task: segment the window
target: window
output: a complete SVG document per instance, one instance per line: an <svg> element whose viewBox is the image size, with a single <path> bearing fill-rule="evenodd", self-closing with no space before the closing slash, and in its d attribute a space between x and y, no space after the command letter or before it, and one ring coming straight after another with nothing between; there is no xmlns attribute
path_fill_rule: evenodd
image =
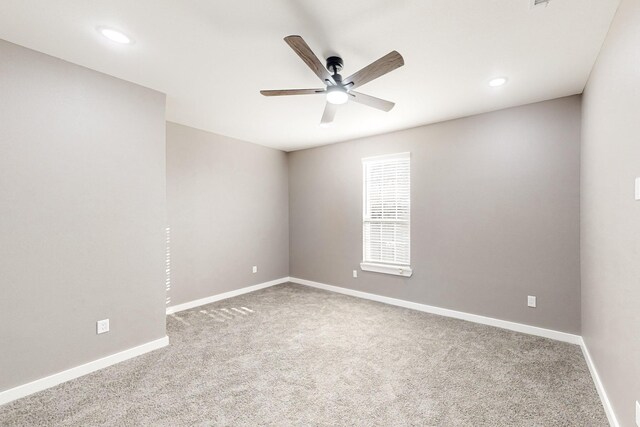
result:
<svg viewBox="0 0 640 427"><path fill-rule="evenodd" d="M364 184L363 213L363 261L360 266L364 270L410 277L412 273L410 265L410 153L395 154L368 158L363 159Z"/></svg>

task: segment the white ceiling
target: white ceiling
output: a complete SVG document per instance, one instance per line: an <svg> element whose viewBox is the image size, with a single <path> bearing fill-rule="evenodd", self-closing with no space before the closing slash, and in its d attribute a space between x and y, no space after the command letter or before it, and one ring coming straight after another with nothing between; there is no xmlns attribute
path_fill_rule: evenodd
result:
<svg viewBox="0 0 640 427"><path fill-rule="evenodd" d="M0 38L167 93L167 120L288 151L421 125L546 99L581 93L620 0L552 0L548 7L529 9L530 0L177 0L1 0L0 5ZM321 60L332 54L339 54L345 61L344 77L395 49L405 58L405 66L357 89L361 92L396 102L396 106L389 114L351 102L339 108L333 128L318 127L325 103L321 95L268 98L259 95L259 89L319 87L319 80L281 39L290 33L302 35ZM95 29L100 25L118 28L136 39L132 46L122 46L104 39ZM491 89L486 82L494 76L508 76L508 85Z"/></svg>

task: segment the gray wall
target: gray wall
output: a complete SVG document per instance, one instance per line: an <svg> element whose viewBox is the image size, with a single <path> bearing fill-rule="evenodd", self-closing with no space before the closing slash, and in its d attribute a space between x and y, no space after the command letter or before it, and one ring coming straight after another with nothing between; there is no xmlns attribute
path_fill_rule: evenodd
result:
<svg viewBox="0 0 640 427"><path fill-rule="evenodd" d="M431 305L573 333L580 333L579 204L580 96L574 96L353 141L290 153L290 275L296 277ZM362 157L411 151L412 255L413 278L407 278L360 271L362 248ZM538 309L527 308L527 295L538 296ZM353 269L358 269L360 278L352 279Z"/></svg>
<svg viewBox="0 0 640 427"><path fill-rule="evenodd" d="M7 389L165 336L164 298L165 152L164 95L0 40L0 252L0 390ZM96 336L96 320L111 318L111 332Z"/></svg>
<svg viewBox="0 0 640 427"><path fill-rule="evenodd" d="M168 305L174 305L263 282L288 276L289 251L288 228L288 175L287 158L284 152L268 148L172 123L167 123L167 185L168 217L171 230L171 285ZM254 265L258 266L258 274L251 273Z"/></svg>
<svg viewBox="0 0 640 427"><path fill-rule="evenodd" d="M635 425L634 410L635 400L640 401L640 201L634 201L634 179L640 175L640 0L623 0L618 11L584 93L583 114L581 234L582 240L582 319L583 337L622 427Z"/></svg>

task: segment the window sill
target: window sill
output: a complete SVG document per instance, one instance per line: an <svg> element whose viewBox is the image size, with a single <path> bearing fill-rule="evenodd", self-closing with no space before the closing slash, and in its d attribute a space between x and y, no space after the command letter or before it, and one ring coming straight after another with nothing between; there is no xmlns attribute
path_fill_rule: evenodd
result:
<svg viewBox="0 0 640 427"><path fill-rule="evenodd" d="M368 271L399 276L408 277L412 277L412 270L410 266L398 266L381 264L369 263L364 263L364 262L359 265L363 271Z"/></svg>

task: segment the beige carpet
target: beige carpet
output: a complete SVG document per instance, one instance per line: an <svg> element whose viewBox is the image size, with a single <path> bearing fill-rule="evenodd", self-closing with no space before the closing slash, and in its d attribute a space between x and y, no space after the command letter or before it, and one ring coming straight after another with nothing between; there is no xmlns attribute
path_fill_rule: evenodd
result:
<svg viewBox="0 0 640 427"><path fill-rule="evenodd" d="M0 407L0 426L246 426L263 425L286 426L607 426L607 421L579 347L545 339L326 292L292 284L284 284L167 317L170 346Z"/></svg>

